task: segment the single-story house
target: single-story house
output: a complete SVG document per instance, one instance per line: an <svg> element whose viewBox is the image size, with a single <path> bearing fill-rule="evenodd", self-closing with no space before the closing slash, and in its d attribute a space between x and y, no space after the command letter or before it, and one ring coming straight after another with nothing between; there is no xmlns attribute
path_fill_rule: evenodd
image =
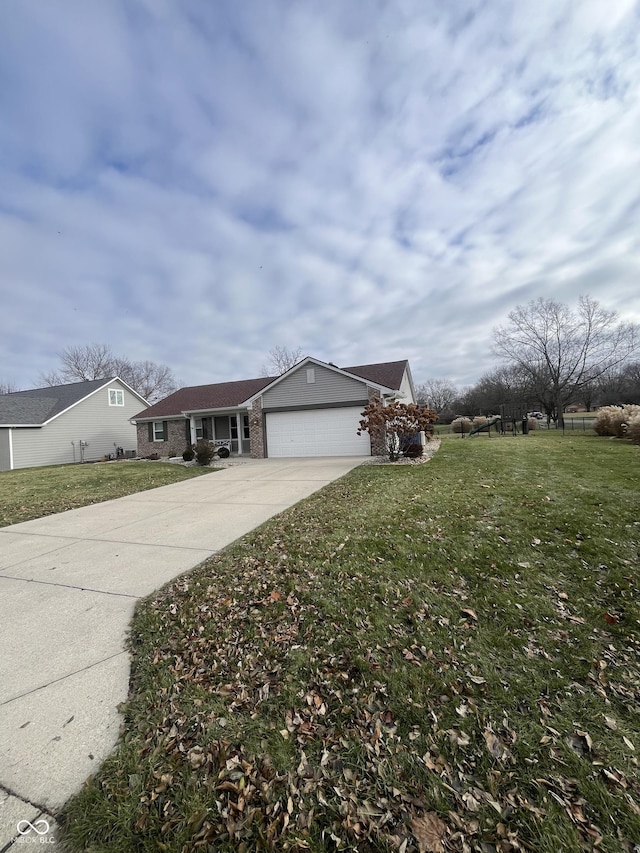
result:
<svg viewBox="0 0 640 853"><path fill-rule="evenodd" d="M201 439L227 444L231 453L253 457L365 456L384 454L383 439L372 442L368 433L357 434L363 408L375 398L387 401L394 399L409 403L415 402L415 392L408 360L341 368L308 356L281 375L183 388L134 416L138 432L138 455L143 457L156 453L161 456L181 455L185 447Z"/></svg>
<svg viewBox="0 0 640 853"><path fill-rule="evenodd" d="M0 471L31 467L89 461L121 455L134 456L136 451L136 428L130 419L149 403L118 377L109 378L16 392L0 395Z"/></svg>

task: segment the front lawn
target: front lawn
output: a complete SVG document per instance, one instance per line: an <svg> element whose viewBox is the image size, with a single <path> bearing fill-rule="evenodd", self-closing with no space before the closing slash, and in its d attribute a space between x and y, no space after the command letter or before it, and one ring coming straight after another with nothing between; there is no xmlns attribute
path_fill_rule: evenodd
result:
<svg viewBox="0 0 640 853"><path fill-rule="evenodd" d="M640 537L640 448L612 440L545 432L528 436L447 441L425 465L361 467L268 523L139 605L131 634L133 661L130 699L123 710L125 725L118 749L60 817L72 848L99 851L352 851L569 853L590 850L631 853L640 839L640 613L637 590Z"/></svg>
<svg viewBox="0 0 640 853"><path fill-rule="evenodd" d="M212 472L212 468L188 467L168 463L137 461L53 466L22 469L12 471L0 472L0 527L124 496Z"/></svg>

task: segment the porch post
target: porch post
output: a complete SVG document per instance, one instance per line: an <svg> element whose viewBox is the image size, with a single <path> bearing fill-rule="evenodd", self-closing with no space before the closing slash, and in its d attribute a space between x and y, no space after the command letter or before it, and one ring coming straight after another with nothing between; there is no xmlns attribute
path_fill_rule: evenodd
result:
<svg viewBox="0 0 640 853"><path fill-rule="evenodd" d="M191 445L195 445L197 441L196 428L196 420L194 415L191 415L189 421L190 419L190 425Z"/></svg>
<svg viewBox="0 0 640 853"><path fill-rule="evenodd" d="M238 455L243 455L243 419L241 413L237 411L236 416L236 425L238 440Z"/></svg>

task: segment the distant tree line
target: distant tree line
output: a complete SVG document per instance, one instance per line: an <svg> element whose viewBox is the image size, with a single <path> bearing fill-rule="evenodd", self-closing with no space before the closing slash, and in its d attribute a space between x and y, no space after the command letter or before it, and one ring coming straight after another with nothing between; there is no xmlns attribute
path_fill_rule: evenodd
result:
<svg viewBox="0 0 640 853"><path fill-rule="evenodd" d="M449 422L458 415L499 414L502 406L523 411L540 410L550 420L561 423L567 405L582 405L588 411L600 405L640 402L640 361L636 357L640 348L640 338L638 325L620 322L616 313L606 310L590 297L581 297L576 311L552 299L537 299L510 312L508 323L493 330L494 352L505 363L483 376L471 387L459 389L448 379L429 379L417 387L418 400L438 411L440 422Z"/></svg>

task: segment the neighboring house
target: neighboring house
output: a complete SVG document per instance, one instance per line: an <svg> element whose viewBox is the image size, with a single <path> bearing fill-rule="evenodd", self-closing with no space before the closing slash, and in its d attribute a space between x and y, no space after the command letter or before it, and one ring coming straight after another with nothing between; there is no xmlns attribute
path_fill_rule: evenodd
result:
<svg viewBox="0 0 640 853"><path fill-rule="evenodd" d="M136 429L130 419L140 411L140 407L148 405L143 398L117 377L110 378L16 392L0 395L0 471L21 468L96 460L117 454L134 455L136 446Z"/></svg>
<svg viewBox="0 0 640 853"><path fill-rule="evenodd" d="M408 403L416 401L408 360L343 368L307 357L280 376L254 379L183 388L135 416L138 432L138 455L180 455L186 446L200 439L228 442L232 453L253 457L353 456L385 453L384 445L374 441L373 449L369 433L356 434L363 409L374 397L384 400L398 399Z"/></svg>

